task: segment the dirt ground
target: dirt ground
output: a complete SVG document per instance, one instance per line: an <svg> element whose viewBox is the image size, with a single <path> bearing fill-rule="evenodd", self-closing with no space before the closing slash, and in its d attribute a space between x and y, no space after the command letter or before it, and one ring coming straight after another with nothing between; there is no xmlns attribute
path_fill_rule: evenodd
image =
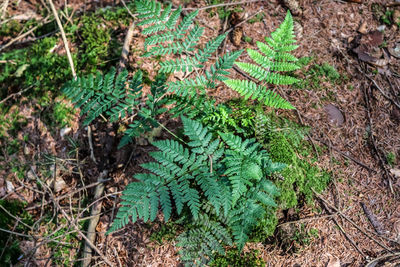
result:
<svg viewBox="0 0 400 267"><path fill-rule="evenodd" d="M294 16L296 23L296 37L299 47L294 53L298 56L313 56L317 64L329 63L348 78L336 84L322 84L322 89L280 87L275 89L293 104L298 111L282 112L285 116L312 128L309 136L311 142L328 148L319 157L318 166L333 172L333 181L323 195L317 195L314 206L307 206L298 211L299 217L291 224L286 224L278 227L290 227L304 223L305 230L318 229L318 236L294 254L275 244L249 244L245 249L257 248L268 266L365 266L370 262L370 266L400 266L400 208L399 201L400 179L400 55L394 53L395 47L400 50L400 31L397 24L386 25L380 21L374 7L393 4L392 10L400 10L399 1L381 0L370 1L312 0L298 0L301 14ZM150 234L158 230L159 224L151 228L142 223L132 224L110 236L104 236L115 212L117 195L132 178L132 174L140 170L138 165L149 160L147 153L151 148L145 145L136 147L135 153L131 153L130 146L116 153L124 160L130 158L127 167L118 168L110 174L111 182L107 183L105 190L106 198L97 231L96 247L116 266L179 266L178 255L173 243L160 245L150 240ZM259 21L242 24L244 35L251 38L250 42L241 41L237 46L229 39L219 53L253 47L256 41L268 36L283 20L287 10L284 1L271 0L241 4L246 18L262 10L264 17ZM37 134L36 143L30 144L29 156L41 151L52 151L61 158L68 157L62 152L68 142L45 128L35 116L26 111L30 121L25 131L31 130ZM224 21L204 10L200 12L197 19L201 26L206 26L205 37L217 36L224 28ZM85 155L83 175L87 177L86 184L95 183L97 175L96 168L90 164L89 155ZM44 266L51 252L44 249L35 252L27 266ZM219 102L238 96L232 90L222 87L211 93ZM186 1L172 0L173 4L188 7L205 7L212 1ZM36 201L40 194L28 190L21 185L15 184L27 200ZM76 123L72 130L74 137L80 138L87 145L87 132ZM397 162L390 165L385 158L390 150L397 156ZM333 113L343 115L343 121L334 121L328 107L335 106ZM128 63L135 67L139 54L132 53ZM21 13L21 7L34 6L27 0L25 4L14 10L15 14ZM66 180L68 186L74 188L80 181ZM106 266L102 257L96 257L97 266ZM136 31L133 43L140 43L139 29ZM142 68L152 69L152 64L144 61ZM101 148L95 147L95 156L100 158ZM70 1L68 5L80 5L81 1ZM176 121L169 121L168 126L172 129ZM93 5L104 6L108 4L101 1ZM21 160L27 161L26 156L22 151ZM64 166L72 170L75 163ZM383 29L383 34L374 33L378 29ZM375 39L384 38L377 46ZM233 76L241 78L240 74L233 71ZM34 245L26 242L27 250ZM366 50L359 51L362 45L367 46ZM243 55L240 60L250 60Z"/></svg>

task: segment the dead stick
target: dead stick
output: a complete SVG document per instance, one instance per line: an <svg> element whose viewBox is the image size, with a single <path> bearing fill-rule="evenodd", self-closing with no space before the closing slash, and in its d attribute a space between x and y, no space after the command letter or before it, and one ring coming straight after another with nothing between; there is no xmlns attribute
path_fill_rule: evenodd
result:
<svg viewBox="0 0 400 267"><path fill-rule="evenodd" d="M364 212L366 216L370 222L374 229L378 234L379 235L383 235L383 228L381 224L376 217L368 207L362 202L360 202L360 206L361 205Z"/></svg>
<svg viewBox="0 0 400 267"><path fill-rule="evenodd" d="M40 183L42 187L44 187L49 194L51 200L56 206L58 210L60 210L63 215L67 220L70 224L86 242L92 249L96 251L97 254L101 257L104 262L110 266L114 266L113 265L103 254L82 232L76 224L70 217L62 208L54 196L54 195L50 188L37 176L32 167L31 166L31 171L34 173L36 180Z"/></svg>
<svg viewBox="0 0 400 267"><path fill-rule="evenodd" d="M330 145L331 144L328 144L324 141L314 137L311 138L327 146L344 157L356 163L362 167L372 172L377 173L377 171L375 170L363 163L351 156Z"/></svg>
<svg viewBox="0 0 400 267"><path fill-rule="evenodd" d="M212 5L200 8L183 8L182 11L199 10L199 11L214 8L228 6L239 5L251 3L258 2L262 2L266 0L248 0L246 1L237 2L231 3L224 3Z"/></svg>
<svg viewBox="0 0 400 267"><path fill-rule="evenodd" d="M102 205L102 201L98 201L92 208L90 216L91 216L87 232L87 237L90 242L85 242L84 250L83 252L83 256L85 259L82 264L82 266L86 267L90 265L91 262L92 250L90 243L94 243L96 235L96 227L98 223L101 211ZM95 201L101 197L104 191L104 185L103 183L99 183L96 187L94 199ZM98 180L103 180L107 177L108 173L108 170L105 170L99 175Z"/></svg>
<svg viewBox="0 0 400 267"><path fill-rule="evenodd" d="M121 0L122 3L125 8L131 17L135 19L137 17L133 14L132 13L129 9L124 0Z"/></svg>
<svg viewBox="0 0 400 267"><path fill-rule="evenodd" d="M5 0L3 3L3 4L0 11L0 20L4 20L2 19L5 17L8 5L9 4L9 0Z"/></svg>
<svg viewBox="0 0 400 267"><path fill-rule="evenodd" d="M27 36L33 32L38 28L44 24L45 23L49 21L47 21L48 17L46 17L40 24L35 26L26 32L11 40L6 44L0 47L0 51L1 51L5 49L10 46L17 41Z"/></svg>
<svg viewBox="0 0 400 267"><path fill-rule="evenodd" d="M0 104L2 104L8 100L9 99L16 96L20 96L20 95L28 90L34 86L32 85L16 93L11 94L7 96L7 97L0 101Z"/></svg>
<svg viewBox="0 0 400 267"><path fill-rule="evenodd" d="M313 190L313 192L318 199L319 199L334 210L343 218L349 222L358 230L377 244L388 251L393 252L390 249L370 235L368 234L362 229L352 220L332 204L324 198L318 193ZM399 244L397 241L381 236L383 238L387 240L388 241L393 242ZM374 234L374 233L369 232L369 233Z"/></svg>
<svg viewBox="0 0 400 267"><path fill-rule="evenodd" d="M345 237L358 252L365 258L366 258L366 256L358 247L355 243L347 234L339 223L335 217L332 217L332 219L339 228L341 232L342 232ZM332 214L332 212L330 208L326 203L322 201L323 202L321 202L326 211L330 214Z"/></svg>
<svg viewBox="0 0 400 267"><path fill-rule="evenodd" d="M135 23L133 22L132 22L129 27L128 31L125 38L121 54L118 71L119 73L122 69L126 68L126 65L128 61L128 57L130 50L130 45L132 40L135 27Z"/></svg>
<svg viewBox="0 0 400 267"><path fill-rule="evenodd" d="M367 263L366 267L372 267L376 266L377 262L378 262L384 259L391 257L396 257L400 256L400 252L398 252L396 253L384 255L373 260Z"/></svg>
<svg viewBox="0 0 400 267"><path fill-rule="evenodd" d="M58 15L57 12L57 11L52 1L53 0L48 0L49 3L61 33L68 59L72 73L74 79L76 79L76 74L72 57L70 51L67 38L66 37L64 30Z"/></svg>

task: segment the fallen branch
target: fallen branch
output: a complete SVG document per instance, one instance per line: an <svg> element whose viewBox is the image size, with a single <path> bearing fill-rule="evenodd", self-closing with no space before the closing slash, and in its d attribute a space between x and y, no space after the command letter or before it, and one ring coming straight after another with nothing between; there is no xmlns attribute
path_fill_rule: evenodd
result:
<svg viewBox="0 0 400 267"><path fill-rule="evenodd" d="M2 104L11 98L22 95L22 93L23 93L27 91L33 87L33 85L30 86L16 93L11 94L7 96L7 97L0 101L0 104Z"/></svg>
<svg viewBox="0 0 400 267"><path fill-rule="evenodd" d="M351 156L328 144L324 141L314 137L311 138L327 146L331 149L338 153L344 157L352 161L371 172L376 173L378 172L360 161Z"/></svg>
<svg viewBox="0 0 400 267"><path fill-rule="evenodd" d="M383 235L384 233L383 228L381 224L376 217L366 205L362 202L360 202L360 206L361 205L364 212L366 216L375 230L378 234L379 235Z"/></svg>
<svg viewBox="0 0 400 267"><path fill-rule="evenodd" d="M121 0L122 3L125 8L129 14L134 20L136 17L129 9L124 0Z"/></svg>
<svg viewBox="0 0 400 267"><path fill-rule="evenodd" d="M386 176L389 188L392 194L394 195L394 191L392 182L392 178L390 174L385 165L385 163L381 156L379 151L376 145L374 134L374 127L371 116L370 105L369 98L365 87L362 91L364 96L364 102L365 100L367 114L370 128L370 141L372 145L373 149L375 153L374 153L377 157L382 169L384 172L384 176Z"/></svg>
<svg viewBox="0 0 400 267"><path fill-rule="evenodd" d="M371 239L373 241L378 245L388 251L393 252L393 251L377 240L362 229L352 220L341 211L328 201L324 198L318 193L313 190L314 195L320 200L339 214L339 215L350 223L358 230L367 237ZM397 244L400 244L400 243L395 240L393 240L384 236L380 236L388 241L393 242ZM372 232L368 230L366 230L370 233L375 235L376 234Z"/></svg>
<svg viewBox="0 0 400 267"><path fill-rule="evenodd" d="M70 51L67 38L66 37L64 30L58 15L57 12L57 11L52 1L53 0L48 0L49 3L54 16L56 20L58 26L60 30L62 38L65 48L72 73L74 79L76 79L76 74L72 57Z"/></svg>
<svg viewBox="0 0 400 267"><path fill-rule="evenodd" d="M377 262L378 263L382 260L386 259L390 257L398 257L400 256L400 252L398 252L396 253L384 255L373 260L367 263L366 267L373 267L377 266Z"/></svg>
<svg viewBox="0 0 400 267"><path fill-rule="evenodd" d="M102 205L102 201L97 201L95 205L92 208L90 216L91 216L87 232L87 239L88 239L85 243L84 249L83 252L83 256L85 259L82 264L83 267L86 267L90 265L92 258L91 260L92 252L92 248L90 244L95 242L96 232L96 227L99 221ZM99 183L96 187L94 198L95 201L101 197L104 191L104 185L103 183ZM108 176L108 170L104 170L98 177L98 181L103 180Z"/></svg>
<svg viewBox="0 0 400 267"><path fill-rule="evenodd" d="M332 219L334 222L338 227L345 237L350 243L364 258L364 259L367 257L356 244L347 234L339 223L335 217L332 217ZM327 212L331 215L333 213L330 207L323 201L321 201L322 206L324 207ZM322 200L321 197L320 199Z"/></svg>
<svg viewBox="0 0 400 267"><path fill-rule="evenodd" d="M132 40L135 27L135 23L133 22L132 22L129 27L128 31L125 38L121 54L120 62L119 63L118 72L125 68L128 61L128 57L130 50L130 45Z"/></svg>
<svg viewBox="0 0 400 267"><path fill-rule="evenodd" d="M46 183L45 183L37 176L32 167L31 166L31 170L34 174L36 179L40 184L46 190L49 195L51 200L55 205L58 210L62 213L65 218L69 223L76 231L86 242L102 259L107 265L112 266L114 266L113 265L103 254L87 237L87 236L82 233L78 226L62 208L56 199L53 193Z"/></svg>
<svg viewBox="0 0 400 267"><path fill-rule="evenodd" d="M240 5L252 3L257 2L262 2L266 0L248 0L246 1L237 2L231 3L224 3L212 5L200 8L183 8L182 11L200 10L199 11L215 8L220 7L230 6L239 5Z"/></svg>
<svg viewBox="0 0 400 267"><path fill-rule="evenodd" d="M9 0L5 0L3 3L3 4L0 11L0 20L4 20L2 19L5 17L8 5L9 4Z"/></svg>
<svg viewBox="0 0 400 267"><path fill-rule="evenodd" d="M48 22L48 17L46 17L42 22L35 26L31 28L31 29L24 33L11 40L6 44L0 47L0 51L1 51L7 48L13 44L17 41L24 38L35 31L36 29L40 27L44 24Z"/></svg>

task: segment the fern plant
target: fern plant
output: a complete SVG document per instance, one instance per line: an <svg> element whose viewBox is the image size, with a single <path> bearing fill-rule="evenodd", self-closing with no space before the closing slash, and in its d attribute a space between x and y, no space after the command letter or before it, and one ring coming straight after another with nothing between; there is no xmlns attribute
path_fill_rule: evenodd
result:
<svg viewBox="0 0 400 267"><path fill-rule="evenodd" d="M128 185L122 195L121 206L108 233L118 230L130 222L142 221L154 221L161 209L165 221L176 216L187 218L184 232L178 238L178 246L181 246L181 260L186 263L207 264L217 254L224 254L224 246L235 246L241 250L263 218L274 213L279 190L269 178L275 172L282 170L286 165L272 162L268 154L255 139L243 139L231 131L243 134L243 130L230 116L233 111L223 104L216 105L216 101L207 95L207 89L213 89L221 81L247 98L252 97L271 107L291 109L292 105L275 93L262 86L249 81L230 80L226 77L242 51L234 51L217 58L215 64L206 64L227 35L223 34L202 45L200 39L205 29L193 24L198 11L193 12L180 19L181 8L173 10L171 3L164 8L157 1L135 0L138 23L142 28L142 33L146 35L144 57L165 56L172 58L160 62L159 75L153 83L145 104L142 104L142 76L139 70L128 84L128 73L125 69L118 75L114 68L107 74L80 78L67 84L64 88L65 93L86 116L83 124L88 124L100 116L106 117L110 122L136 117L128 126L119 146L129 143L133 138L159 125L157 116L167 111L166 104L174 104L168 111L175 116L181 116L186 141L166 140L156 141L152 143L158 150L150 153L155 161L140 165L147 171L133 176L137 181ZM257 64L236 62L237 66L255 78L273 84L292 84L296 79L282 73L297 69L296 60L289 52L296 48L293 37L293 22L289 12L284 22L266 43L256 43L262 53L249 49L248 54ZM167 81L167 74L180 71L185 72L185 79ZM216 119L229 127L218 127Z"/></svg>
<svg viewBox="0 0 400 267"><path fill-rule="evenodd" d="M179 56L175 59L160 62L160 73L170 73L180 71L189 73L195 70L198 72L196 77L185 79L181 81L172 81L167 83L168 91L180 95L184 96L188 95L192 96L196 95L199 91L204 93L207 88L214 88L217 81L223 81L228 79L224 76L229 74L228 69L232 68L235 61L243 51L241 50L228 53L221 57L207 70L204 69L206 63L225 38L227 34L222 34L207 42L201 50L200 47L200 39L204 32L204 28L192 24L199 11L194 11L186 16L178 23L181 11L181 7L172 12L172 4L170 4L162 11L161 4L155 1L141 0L136 2L136 9L140 20L137 24L143 27L142 33L146 35L145 44L145 52L143 56L147 57L163 55L171 55Z"/></svg>
<svg viewBox="0 0 400 267"><path fill-rule="evenodd" d="M179 244L183 246L183 259L196 260L199 256L201 262L212 259L214 253L223 253L222 245L231 245L232 239L240 250L248 239L252 229L256 227L259 219L264 216L268 208L277 206L274 199L279 193L276 187L268 178L271 174L284 168L285 164L273 163L267 154L255 140L244 140L230 133L225 134L221 133L222 142L199 122L182 117L185 135L189 139L185 145L173 140L167 140L157 141L152 144L160 150L149 154L157 161L140 165L150 173L141 173L134 176L139 182L130 183L122 194L121 206L109 231L112 232L123 227L130 221L135 222L139 219L145 221L154 221L160 207L163 213L165 222L169 220L174 210L179 216L186 208L190 215L190 220L197 229L190 229L180 236ZM209 215L216 219L210 220Z"/></svg>
<svg viewBox="0 0 400 267"><path fill-rule="evenodd" d="M277 85L286 85L293 84L299 80L291 76L282 73L293 71L301 68L295 63L299 60L296 57L289 53L298 47L295 43L293 25L293 19L289 10L284 21L275 32L271 33L271 37L265 38L266 43L260 42L256 42L260 52L252 49L247 50L249 57L257 64L241 62L236 62L236 65L243 71L247 73L254 78L263 82L270 83ZM252 81L246 80L238 80L231 79L223 81L227 86L236 91L247 99L249 98L256 99L271 107L285 109L294 109L294 107L280 96L271 90L269 90L263 85L259 85Z"/></svg>
<svg viewBox="0 0 400 267"><path fill-rule="evenodd" d="M100 116L107 116L110 122L116 122L129 116L134 114L138 117L133 123L129 124L127 129L119 145L121 147L131 142L133 137L137 137L156 126L158 126L158 122L154 119L159 115L167 110L163 107L169 100L161 97L165 94L165 75L157 76L151 87L151 94L148 95L145 105L139 108L142 95L142 73L138 70L127 87L128 70L123 70L117 76L115 68L112 68L107 74L103 75L99 73L85 77L80 77L65 84L63 88L64 93L77 108L81 108L81 115L86 115L83 125L87 125Z"/></svg>

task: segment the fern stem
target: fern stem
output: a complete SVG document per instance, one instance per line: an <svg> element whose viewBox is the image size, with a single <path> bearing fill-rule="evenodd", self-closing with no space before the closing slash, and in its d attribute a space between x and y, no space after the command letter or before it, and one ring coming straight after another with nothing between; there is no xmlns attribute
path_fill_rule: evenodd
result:
<svg viewBox="0 0 400 267"><path fill-rule="evenodd" d="M186 142L171 131L158 121L156 119L156 121L160 127L161 127L174 137L181 142L187 145L188 145L187 142Z"/></svg>

